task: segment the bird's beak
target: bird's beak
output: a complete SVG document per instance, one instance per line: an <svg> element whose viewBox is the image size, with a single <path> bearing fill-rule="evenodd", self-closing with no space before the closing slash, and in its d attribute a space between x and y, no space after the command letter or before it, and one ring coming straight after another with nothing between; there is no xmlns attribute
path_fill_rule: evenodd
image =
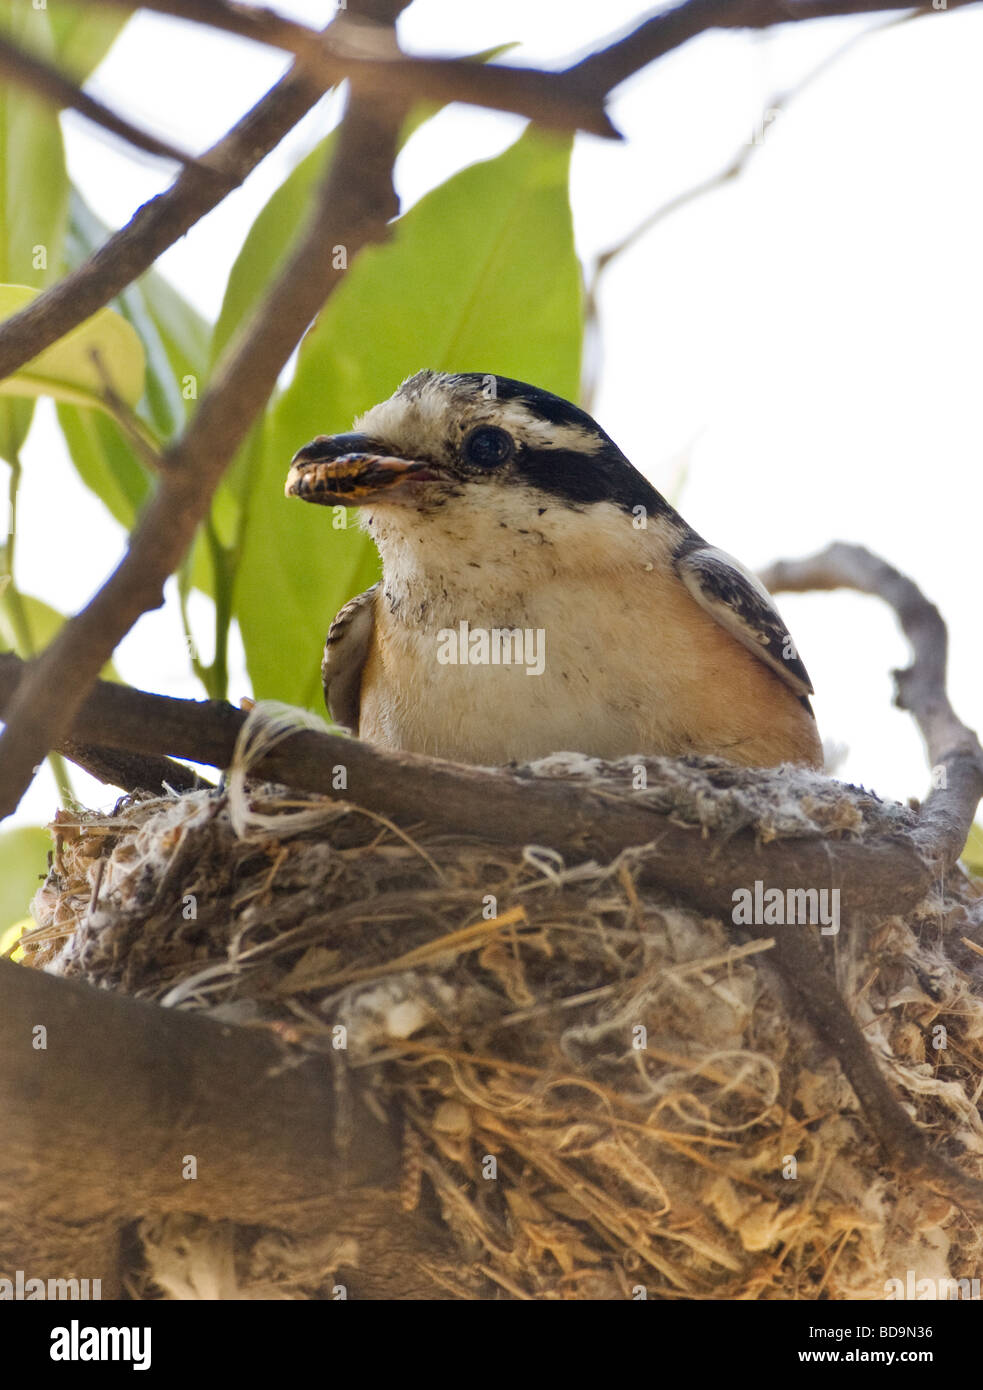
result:
<svg viewBox="0 0 983 1390"><path fill-rule="evenodd" d="M319 436L300 450L292 460L285 486L285 495L324 505L359 506L385 498L402 499L419 483L438 480L445 475L431 463L395 457L383 451L377 442L358 434Z"/></svg>

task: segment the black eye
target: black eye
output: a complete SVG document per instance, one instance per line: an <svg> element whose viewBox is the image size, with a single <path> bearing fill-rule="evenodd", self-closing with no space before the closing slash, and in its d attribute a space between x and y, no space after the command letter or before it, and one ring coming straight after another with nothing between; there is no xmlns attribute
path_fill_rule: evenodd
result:
<svg viewBox="0 0 983 1390"><path fill-rule="evenodd" d="M471 431L463 442L463 453L466 461L483 468L493 468L501 465L512 455L514 443L510 435L503 429L492 426L481 426Z"/></svg>

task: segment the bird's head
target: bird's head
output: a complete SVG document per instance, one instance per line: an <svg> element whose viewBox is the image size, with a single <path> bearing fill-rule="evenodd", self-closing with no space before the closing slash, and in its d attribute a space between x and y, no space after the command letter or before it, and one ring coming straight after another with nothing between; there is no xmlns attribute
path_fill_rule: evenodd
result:
<svg viewBox="0 0 983 1390"><path fill-rule="evenodd" d="M424 370L403 383L391 398L373 407L356 421L353 433L318 437L294 455L286 483L286 494L319 504L362 508L372 534L424 530L427 520L461 540L486 538L493 527L542 539L569 533L570 523L599 507L616 510L625 518L671 512L671 508L588 414L556 395L512 379L478 373L444 374Z"/></svg>

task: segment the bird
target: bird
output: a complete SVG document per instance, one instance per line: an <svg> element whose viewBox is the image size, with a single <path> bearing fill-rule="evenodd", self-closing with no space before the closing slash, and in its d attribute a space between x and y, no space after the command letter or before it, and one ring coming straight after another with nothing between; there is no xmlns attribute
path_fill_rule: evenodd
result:
<svg viewBox="0 0 983 1390"><path fill-rule="evenodd" d="M508 377L477 372L419 371L355 421L350 433L318 436L294 454L284 492L310 503L357 510L381 557L382 580L344 605L330 625L321 666L326 703L335 723L375 745L484 767L529 762L565 751L610 761L633 756L715 756L746 768L789 764L820 768L824 760L805 667L768 591L742 563L706 542L634 466L591 415L558 395Z"/></svg>

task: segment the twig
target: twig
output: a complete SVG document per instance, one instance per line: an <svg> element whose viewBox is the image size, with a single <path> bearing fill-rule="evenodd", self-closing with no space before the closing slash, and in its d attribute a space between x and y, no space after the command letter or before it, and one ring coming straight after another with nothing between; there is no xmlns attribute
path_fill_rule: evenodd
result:
<svg viewBox="0 0 983 1390"><path fill-rule="evenodd" d="M126 226L114 234L85 263L0 325L0 379L11 374L112 300L152 265L156 259L240 184L314 105L325 88L298 64L193 166L185 169L167 192L143 205Z"/></svg>
<svg viewBox="0 0 983 1390"><path fill-rule="evenodd" d="M188 792L207 788L213 784L185 765L170 758L81 743L69 738L62 741L58 751L99 781L128 793L145 792L160 796L168 788L178 793Z"/></svg>
<svg viewBox="0 0 983 1390"><path fill-rule="evenodd" d="M231 346L182 438L163 455L163 479L132 535L122 562L87 606L64 626L44 653L27 670L8 711L7 725L0 739L0 816L13 812L44 754L69 733L74 714L118 643L142 614L163 604L163 585L182 560L222 475L304 331L344 272L336 268L335 246L345 245L349 264L366 243L383 239L396 206L391 175L403 107L353 95L340 127L337 148L310 227L244 332Z"/></svg>
<svg viewBox="0 0 983 1390"><path fill-rule="evenodd" d="M581 405L591 413L598 388L601 328L598 298L601 279L614 261L637 244L657 226L679 211L740 177L755 154L764 148L764 141L756 139L742 143L728 163L717 172L681 191L652 210L629 232L597 256L585 285L585 333L591 335L595 350L586 355L581 390ZM774 93L764 104L759 129L764 130L765 118L783 111L818 79L852 50L872 36L932 13L931 8L909 12L854 34L825 57L791 88Z"/></svg>
<svg viewBox="0 0 983 1390"><path fill-rule="evenodd" d="M715 174L683 191L653 210L629 233L597 257L596 274L601 274L614 259L630 248L662 221L685 206L739 176L756 152L764 148L764 141L751 140L743 143L729 162ZM764 127L764 117L784 111L789 105L852 50L870 38L933 12L918 9L854 34L826 56L791 88L773 93L764 105L760 126Z"/></svg>
<svg viewBox="0 0 983 1390"><path fill-rule="evenodd" d="M910 579L863 547L836 542L814 556L794 561L778 561L761 574L762 581L772 592L848 588L878 596L893 608L915 655L911 666L895 673L897 706L912 714L923 737L933 769L933 788L921 809L914 841L918 852L941 871L951 865L962 849L983 791L983 750L975 733L958 718L949 701L945 684L948 638L944 619Z"/></svg>
<svg viewBox="0 0 983 1390"><path fill-rule="evenodd" d="M195 168L212 180L218 179L217 173L194 157L153 135L143 131L88 95L56 68L0 37L0 74L33 92L59 108L71 108L88 120L145 152Z"/></svg>
<svg viewBox="0 0 983 1390"><path fill-rule="evenodd" d="M708 30L742 28L758 30L785 23L916 8L903 0L685 0L674 7L656 12L622 39L586 57L566 73L569 78L576 76L590 89L610 90L645 66ZM948 11L980 0L948 0Z"/></svg>
<svg viewBox="0 0 983 1390"><path fill-rule="evenodd" d="M266 9L226 3L222 0L147 0L146 8L292 52L319 81L329 84L348 78L355 89L368 94L424 99L442 104L458 101L528 117L545 127L567 131L577 129L607 138L621 138L604 110L605 87L567 78L565 73L495 64L477 65L465 60L406 55L388 38L357 24L340 22L326 41L308 27ZM107 0L112 4L127 5L130 0Z"/></svg>
<svg viewBox="0 0 983 1390"><path fill-rule="evenodd" d="M447 102L460 101L526 116L541 124L562 129L579 129L610 138L619 136L603 109L606 96L616 86L668 52L710 28L764 28L791 21L911 8L904 0L689 0L669 10L660 10L629 33L565 69L549 71L492 64L480 69L459 60L406 56L392 44L386 48L356 26L339 25L327 44L309 28L268 10L222 0L145 0L144 7L293 52L324 82L336 82L347 76L359 90ZM950 0L949 9L979 0ZM115 5L129 4L130 0L108 0Z"/></svg>
<svg viewBox="0 0 983 1390"><path fill-rule="evenodd" d="M323 83L332 84L347 78L359 92L447 103L458 101L525 116L546 127L564 130L578 129L607 138L621 138L603 109L607 86L568 77L566 73L495 64L477 65L464 60L405 55L390 38L357 23L339 22L326 40L312 29L269 10L217 0L146 0L144 8L230 33L291 52ZM132 0L106 0L113 5L128 6Z"/></svg>
<svg viewBox="0 0 983 1390"><path fill-rule="evenodd" d="M117 391L111 375L98 349L94 348L89 352L94 368L101 381L103 392L102 398L105 410L109 413L149 472L158 473L162 466L162 458L159 451L157 438L129 404Z"/></svg>

